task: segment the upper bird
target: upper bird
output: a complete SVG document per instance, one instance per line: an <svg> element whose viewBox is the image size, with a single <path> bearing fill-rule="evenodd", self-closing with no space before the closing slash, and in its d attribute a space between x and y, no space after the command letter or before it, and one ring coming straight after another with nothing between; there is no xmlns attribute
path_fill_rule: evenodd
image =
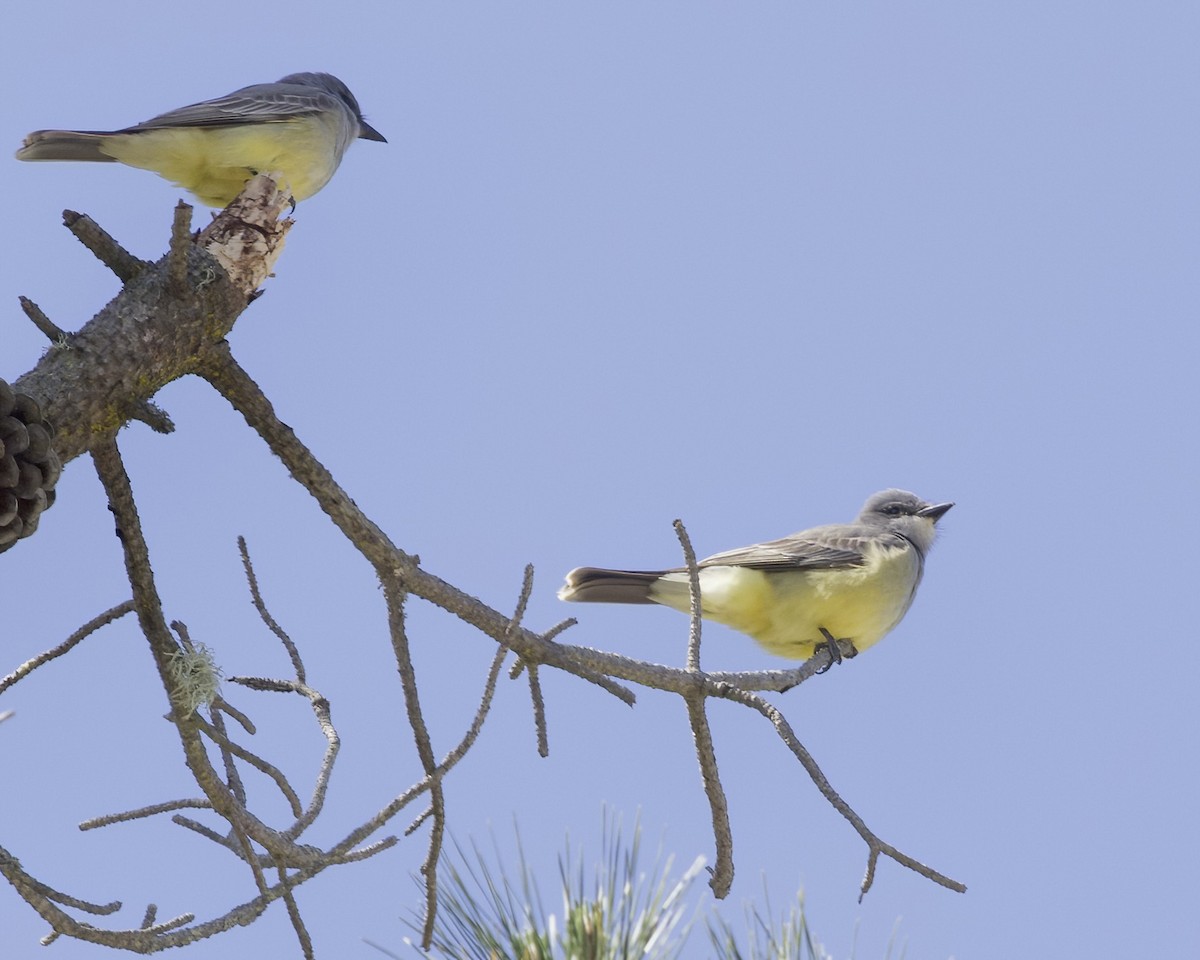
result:
<svg viewBox="0 0 1200 960"><path fill-rule="evenodd" d="M65 160L118 162L155 172L185 189L209 206L223 207L235 198L248 180L258 173L271 175L297 202L315 194L331 179L350 143L357 138L385 142L385 138L365 121L357 101L343 82L328 73L295 73L273 83L250 85L218 98L175 109L137 125L114 131L39 130L28 135L15 157L26 161Z"/></svg>
<svg viewBox="0 0 1200 960"><path fill-rule="evenodd" d="M817 647L838 639L851 644L851 656L875 644L900 622L912 603L923 574L925 557L936 539L935 525L954 503L931 504L906 491L891 488L869 497L854 523L819 526L784 538L719 553L698 562L702 616L746 633L771 653L798 660L810 659ZM662 604L684 612L690 612L689 574L686 568L655 571L626 571L583 567L570 571L558 596L566 601Z"/></svg>

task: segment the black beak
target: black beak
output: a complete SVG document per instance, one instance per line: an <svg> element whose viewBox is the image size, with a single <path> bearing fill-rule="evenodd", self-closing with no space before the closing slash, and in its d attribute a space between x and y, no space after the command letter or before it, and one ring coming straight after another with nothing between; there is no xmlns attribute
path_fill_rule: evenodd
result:
<svg viewBox="0 0 1200 960"><path fill-rule="evenodd" d="M938 504L927 506L917 512L918 516L929 518L935 523L956 504L952 502Z"/></svg>
<svg viewBox="0 0 1200 960"><path fill-rule="evenodd" d="M358 138L387 143L386 138L363 120L360 118L358 122L359 130Z"/></svg>

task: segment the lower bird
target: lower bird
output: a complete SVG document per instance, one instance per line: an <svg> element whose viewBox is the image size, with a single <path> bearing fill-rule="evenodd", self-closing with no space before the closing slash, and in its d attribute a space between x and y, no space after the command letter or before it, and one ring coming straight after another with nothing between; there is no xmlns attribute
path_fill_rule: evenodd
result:
<svg viewBox="0 0 1200 960"><path fill-rule="evenodd" d="M256 173L268 174L297 201L307 199L327 184L340 164L344 152L356 138L385 142L385 138L365 121L356 98L341 80L327 73L295 73L276 82L247 86L227 95L169 111L137 125L111 131L41 130L29 134L15 156L20 160L118 162L154 172L185 189L209 206L224 208Z"/></svg>
<svg viewBox="0 0 1200 960"><path fill-rule="evenodd" d="M954 503L930 503L905 490L889 489L869 497L854 523L819 526L779 539L719 553L698 562L702 616L747 634L772 654L796 660L808 660L819 646L829 646L836 657L842 646L851 657L877 643L900 622L912 603L923 574L925 558L936 538L936 524ZM656 603L690 613L689 575L686 568L654 571L634 571L581 567L569 572L558 598L575 602Z"/></svg>

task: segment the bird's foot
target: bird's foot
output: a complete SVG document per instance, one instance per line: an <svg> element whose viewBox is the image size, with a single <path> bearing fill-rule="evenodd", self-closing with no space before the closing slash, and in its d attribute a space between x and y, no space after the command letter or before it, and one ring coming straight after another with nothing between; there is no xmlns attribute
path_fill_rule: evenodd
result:
<svg viewBox="0 0 1200 960"><path fill-rule="evenodd" d="M824 627L818 628L824 638L824 643L817 644L816 650L827 649L830 655L830 662L817 673L824 673L835 663L840 663L845 659L850 659L856 656L857 652L851 640L844 638L836 638Z"/></svg>

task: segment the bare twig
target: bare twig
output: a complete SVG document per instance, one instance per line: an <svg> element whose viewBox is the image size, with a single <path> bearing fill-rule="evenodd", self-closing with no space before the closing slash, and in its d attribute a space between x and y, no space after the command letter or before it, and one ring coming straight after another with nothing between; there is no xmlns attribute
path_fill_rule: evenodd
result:
<svg viewBox="0 0 1200 960"><path fill-rule="evenodd" d="M427 854L421 870L426 882L426 918L421 945L427 950L432 941L437 899L437 867L445 830L445 805L443 789L427 727L421 709L417 684L404 621L404 603L407 595L398 577L389 577L382 582L388 611L389 630L410 726L421 764L430 783L431 827Z"/></svg>
<svg viewBox="0 0 1200 960"><path fill-rule="evenodd" d="M466 753L475 742L481 730L493 700L498 675L508 651L506 647L500 646L497 650L488 673L479 706L467 731L462 739L442 760L438 765L439 775L444 776Z"/></svg>
<svg viewBox="0 0 1200 960"><path fill-rule="evenodd" d="M248 734L253 735L256 733L256 725L246 715L220 696L218 696L213 702L211 706L213 710L217 710L237 721L238 723Z"/></svg>
<svg viewBox="0 0 1200 960"><path fill-rule="evenodd" d="M139 623L152 651L169 702L174 705L176 692L172 685L170 662L179 648L172 637L165 619L150 564L148 548L144 538L129 479L113 436L97 439L91 451L98 475L108 495L109 507L116 521L116 535L122 544L128 577L132 587ZM188 722L171 706L177 724L182 728ZM196 746L200 740L193 736Z"/></svg>
<svg viewBox="0 0 1200 960"><path fill-rule="evenodd" d="M176 815L171 818L173 823L193 831L215 843L228 849L238 852L234 847L229 837L221 834L206 825L187 817Z"/></svg>
<svg viewBox="0 0 1200 960"><path fill-rule="evenodd" d="M212 724L197 715L195 721L197 728L221 748L222 752L226 751L254 767L274 782L290 806L293 816L300 817L303 811L299 798L283 773L277 767L243 747L230 740Z"/></svg>
<svg viewBox="0 0 1200 960"><path fill-rule="evenodd" d="M0 680L0 694L40 666L65 654L93 632L134 610L134 600L128 600L111 608L89 621L73 633L62 643L24 663L11 673Z"/></svg>
<svg viewBox="0 0 1200 960"><path fill-rule="evenodd" d="M522 586L514 613L511 618L506 632L510 635L520 628L533 587L534 571L532 564L527 564L524 569Z"/></svg>
<svg viewBox="0 0 1200 960"><path fill-rule="evenodd" d="M108 916L121 909L122 905L118 900L102 904L89 901L69 895L29 876L22 871L18 859L6 850L0 847L0 871L17 889L31 891L47 901L64 905L95 916Z"/></svg>
<svg viewBox="0 0 1200 960"><path fill-rule="evenodd" d="M156 432L164 435L172 433L175 429L174 423L166 412L156 405L149 401L143 400L135 403L127 410L129 418L143 423Z"/></svg>
<svg viewBox="0 0 1200 960"><path fill-rule="evenodd" d="M149 263L134 256L127 251L89 216L69 210L63 210L64 225L75 235L78 240L115 274L122 283L127 283L148 267Z"/></svg>
<svg viewBox="0 0 1200 960"><path fill-rule="evenodd" d="M232 676L227 678L228 682L237 684L261 692L294 693L299 691L297 681L257 677Z"/></svg>
<svg viewBox="0 0 1200 960"><path fill-rule="evenodd" d="M751 707L770 721L778 734L804 768L827 801L848 821L868 846L869 854L868 867L859 896L866 894L873 880L875 859L881 853L936 883L957 892L965 892L965 885L942 874L901 852L875 835L860 817L831 786L811 755L796 736L790 725L779 710L760 696L726 684L719 684L712 687L713 694Z"/></svg>
<svg viewBox="0 0 1200 960"><path fill-rule="evenodd" d="M241 858L249 867L257 890L262 895L266 895L270 889L264 871L263 865L246 833L235 824L231 828L231 840L236 842ZM268 853L263 859L267 859L272 856Z"/></svg>
<svg viewBox="0 0 1200 960"><path fill-rule="evenodd" d="M429 818L433 813L432 807L427 807L411 821L404 831L404 836L409 836L416 832Z"/></svg>
<svg viewBox="0 0 1200 960"><path fill-rule="evenodd" d="M195 918L195 914L191 913L186 913L160 923L143 923L141 929L150 933L165 933L182 927L192 922ZM156 913L158 909L151 904L147 911L148 916L152 907Z"/></svg>
<svg viewBox="0 0 1200 960"><path fill-rule="evenodd" d="M715 671L704 674L710 681L732 683L746 690L755 690L785 692L797 686L808 679L825 671L831 663L831 653L826 647L820 647L816 653L799 667L780 670L734 672Z"/></svg>
<svg viewBox="0 0 1200 960"><path fill-rule="evenodd" d="M211 803L205 799L181 799L143 807L128 811L88 819L79 824L79 830L84 831L100 828L114 824L146 818L162 813L183 809L211 809Z"/></svg>
<svg viewBox="0 0 1200 960"><path fill-rule="evenodd" d="M33 300L24 296L19 296L19 302L27 318L54 344L65 344L68 339L68 334L55 324Z"/></svg>
<svg viewBox="0 0 1200 960"><path fill-rule="evenodd" d="M559 622L541 635L543 640L548 642L553 640L559 635L571 627L577 625L578 621L572 617Z"/></svg>
<svg viewBox="0 0 1200 960"><path fill-rule="evenodd" d="M239 536L237 542L245 573L251 593L253 604L261 619L271 632L280 640L291 659L297 680L302 684L307 683L304 666L298 649L289 636L275 620L267 609L260 592L256 576L249 555L245 537Z"/></svg>
<svg viewBox="0 0 1200 960"><path fill-rule="evenodd" d="M687 657L687 669L693 672L700 671L700 656L702 601L696 556L682 519L676 519L673 524L683 552L689 578L690 622Z"/></svg>
<svg viewBox="0 0 1200 960"><path fill-rule="evenodd" d="M327 743L326 751L316 778L313 796L308 806L292 826L283 832L284 836L294 839L314 822L323 807L333 769L340 746L340 738L332 722L329 701L317 691L297 681L285 680L267 680L256 678L230 677L230 682L267 692L292 692L305 697L309 702Z"/></svg>
<svg viewBox="0 0 1200 960"><path fill-rule="evenodd" d="M188 248L191 244L191 223L192 207L180 200L175 207L167 259L167 290L172 297L184 297L188 291L187 277L188 269Z"/></svg>
<svg viewBox="0 0 1200 960"><path fill-rule="evenodd" d="M349 852L337 854L329 852L329 863L346 864L360 862L376 855L394 846L399 842L399 838L395 836L387 836L379 840Z"/></svg>
<svg viewBox="0 0 1200 960"><path fill-rule="evenodd" d="M230 741L228 731L224 721L224 713L216 707L215 701L209 708L211 726L217 735L215 741L220 751L225 772L225 781L237 802L245 807L247 801L247 795L244 783L235 762L233 751L229 747Z"/></svg>
<svg viewBox="0 0 1200 960"><path fill-rule="evenodd" d="M297 936L305 960L315 960L312 941L304 923L287 877L286 871L281 865L278 869L280 885L284 889L283 897L291 924Z"/></svg>
<svg viewBox="0 0 1200 960"><path fill-rule="evenodd" d="M549 752L544 699L539 676L539 667L535 662L528 665L528 682L534 715L538 754L542 757L548 757Z"/></svg>
<svg viewBox="0 0 1200 960"><path fill-rule="evenodd" d="M711 732L705 710L705 696L699 694L684 697L695 745L705 793L709 801L715 841L715 862L710 871L709 885L718 899L726 897L732 884L734 870L732 853L733 849L732 834L729 821L728 804L720 779Z"/></svg>
<svg viewBox="0 0 1200 960"><path fill-rule="evenodd" d="M323 808L334 766L340 747L340 738L332 722L329 701L323 697L316 695L309 698L314 714L326 740L326 750L316 776L312 798L303 816L284 835L297 837L314 822Z"/></svg>
<svg viewBox="0 0 1200 960"><path fill-rule="evenodd" d="M559 661L554 661L552 665L565 669L582 679L599 687L631 707L636 704L636 695L627 687L612 680L600 671L593 669L581 660L571 667L566 667ZM543 661L532 659L527 663L523 658L518 658L509 672L510 679L516 679L521 673ZM604 656L600 651L590 651L590 648L570 648L594 652ZM543 640L550 634L540 635ZM573 625L574 620L565 622Z"/></svg>
<svg viewBox="0 0 1200 960"><path fill-rule="evenodd" d="M543 757L547 757L549 752L544 699L541 687L537 663L530 662L528 666L528 682L534 714L538 754ZM522 590L513 616L506 631L506 639L501 641L500 649L507 652L508 648L507 638L512 636L520 627L533 586L533 565L527 565L525 569Z"/></svg>

